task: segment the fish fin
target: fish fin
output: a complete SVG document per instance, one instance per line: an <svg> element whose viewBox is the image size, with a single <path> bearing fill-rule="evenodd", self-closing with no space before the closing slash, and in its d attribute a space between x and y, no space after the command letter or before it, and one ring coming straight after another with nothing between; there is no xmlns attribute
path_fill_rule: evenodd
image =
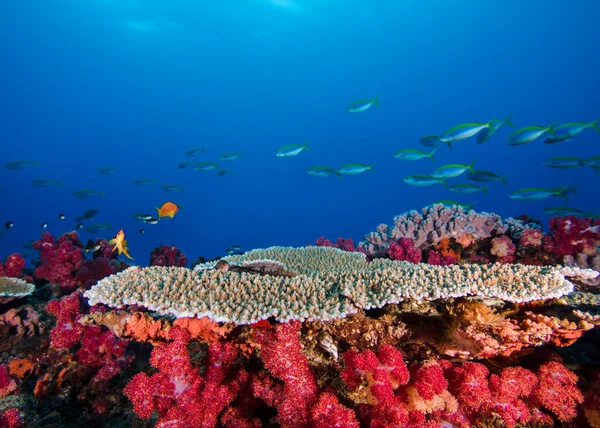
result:
<svg viewBox="0 0 600 428"><path fill-rule="evenodd" d="M379 100L379 98L381 94L378 94L373 100L373 104L378 107L380 107Z"/></svg>
<svg viewBox="0 0 600 428"><path fill-rule="evenodd" d="M434 162L435 162L435 158L434 160L433 155L437 150L437 148L435 149L428 154L428 157Z"/></svg>
<svg viewBox="0 0 600 428"><path fill-rule="evenodd" d="M551 125L547 127L548 132L550 132L552 136L555 136L555 132L554 129L555 123L551 124Z"/></svg>
<svg viewBox="0 0 600 428"><path fill-rule="evenodd" d="M452 145L451 141L446 141L446 143L450 149L452 149Z"/></svg>
<svg viewBox="0 0 600 428"><path fill-rule="evenodd" d="M372 164L368 166L368 169L372 172L374 172L373 167L373 166L375 163L374 161Z"/></svg>
<svg viewBox="0 0 600 428"><path fill-rule="evenodd" d="M158 215L158 219L159 221L161 217L161 213L160 208L156 207L155 207L157 211Z"/></svg>
<svg viewBox="0 0 600 428"><path fill-rule="evenodd" d="M482 187L481 189L484 194L487 195L488 195L487 188L488 187Z"/></svg>
<svg viewBox="0 0 600 428"><path fill-rule="evenodd" d="M309 151L308 145L309 141L309 139L307 139L304 144L303 146L304 150Z"/></svg>
<svg viewBox="0 0 600 428"><path fill-rule="evenodd" d="M132 260L134 259L130 256L129 251L129 249L125 246L123 246L122 251L123 255L124 253L126 257Z"/></svg>
<svg viewBox="0 0 600 428"><path fill-rule="evenodd" d="M598 173L600 173L600 166L592 166L593 169Z"/></svg>
<svg viewBox="0 0 600 428"><path fill-rule="evenodd" d="M449 189L448 184L447 186L446 181L445 179L443 180L438 181L441 183L439 184L441 184L447 189Z"/></svg>
<svg viewBox="0 0 600 428"><path fill-rule="evenodd" d="M114 237L112 240L111 238L108 242L109 245L114 245L116 243L116 239Z"/></svg>
<svg viewBox="0 0 600 428"><path fill-rule="evenodd" d="M475 157L472 162L468 165L468 169L473 173L475 173L475 170L473 169L473 165L475 162L477 158L478 157Z"/></svg>
<svg viewBox="0 0 600 428"><path fill-rule="evenodd" d="M510 115L506 118L504 122L506 126L514 127L514 124L511 122L512 114Z"/></svg>
<svg viewBox="0 0 600 428"><path fill-rule="evenodd" d="M599 123L600 119L596 119L596 120L592 122L592 125L595 130L599 132L600 132L600 130Z"/></svg>
<svg viewBox="0 0 600 428"><path fill-rule="evenodd" d="M511 175L506 175L504 176L500 176L500 178L501 182L505 185L507 185L506 181L506 177L507 178Z"/></svg>

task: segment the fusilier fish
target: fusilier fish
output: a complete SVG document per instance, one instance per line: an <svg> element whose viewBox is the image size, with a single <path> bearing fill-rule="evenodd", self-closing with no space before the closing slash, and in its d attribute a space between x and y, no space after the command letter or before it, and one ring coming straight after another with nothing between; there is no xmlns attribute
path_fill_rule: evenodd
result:
<svg viewBox="0 0 600 428"><path fill-rule="evenodd" d="M468 210L470 210L474 204L475 203L468 204L464 204L456 201L450 200L441 200L433 203L436 204L440 204L448 206L456 205L457 206L462 207Z"/></svg>
<svg viewBox="0 0 600 428"><path fill-rule="evenodd" d="M152 215L146 214L135 214L132 216L135 220L142 221L148 220L153 218Z"/></svg>
<svg viewBox="0 0 600 428"><path fill-rule="evenodd" d="M487 188L485 187L478 186L471 184L467 183L461 184L463 183L459 184L455 184L447 186L447 188L451 191L459 193L472 193L480 191L487 195Z"/></svg>
<svg viewBox="0 0 600 428"><path fill-rule="evenodd" d="M85 198L89 198L93 196L98 196L102 197L104 196L103 192L99 191L92 190L86 189L80 189L82 190L77 190L72 193L76 198L84 199Z"/></svg>
<svg viewBox="0 0 600 428"><path fill-rule="evenodd" d="M309 140L306 140L303 145L295 144L284 146L276 150L276 157L291 157L297 155L304 150L308 151L308 144Z"/></svg>
<svg viewBox="0 0 600 428"><path fill-rule="evenodd" d="M476 170L473 172L467 171L466 175L468 179L479 182L491 182L496 180L501 181L506 186L506 179L510 175L501 176L492 172L481 170Z"/></svg>
<svg viewBox="0 0 600 428"><path fill-rule="evenodd" d="M109 175L115 173L117 170L117 168L113 167L102 167L98 169L97 172L102 175Z"/></svg>
<svg viewBox="0 0 600 428"><path fill-rule="evenodd" d="M165 191L171 192L173 191L177 191L183 193L184 191L183 187L177 185L171 184L165 184L160 187Z"/></svg>
<svg viewBox="0 0 600 428"><path fill-rule="evenodd" d="M410 161L425 159L423 158L428 158L433 161L434 161L433 155L437 149L435 149L429 153L424 152L419 150L407 149L397 151L394 155L394 158L404 160L412 160Z"/></svg>
<svg viewBox="0 0 600 428"><path fill-rule="evenodd" d="M539 200L544 199L550 197L560 197L567 200L566 194L570 191L574 191L574 188L566 187L559 187L554 189L538 188L527 188L518 190L509 195L510 199L521 200Z"/></svg>
<svg viewBox="0 0 600 428"><path fill-rule="evenodd" d="M143 186L152 184L156 184L156 180L152 179L142 178L141 179L137 179L132 181L132 184L136 186Z"/></svg>
<svg viewBox="0 0 600 428"><path fill-rule="evenodd" d="M436 168L431 175L436 178L445 179L449 178L453 178L459 176L468 170L474 173L473 165L476 159L474 159L471 163L467 165L463 164L449 164Z"/></svg>
<svg viewBox="0 0 600 428"><path fill-rule="evenodd" d="M487 142L503 125L508 125L506 126L515 127L510 120L512 116L508 116L505 120L499 120L495 119L490 122L490 127L482 129L477 135L477 143L480 144Z"/></svg>
<svg viewBox="0 0 600 428"><path fill-rule="evenodd" d="M338 171L340 174L347 175L354 175L362 173L368 170L372 172L373 172L373 164L369 165L359 164L346 164L339 168Z"/></svg>
<svg viewBox="0 0 600 428"><path fill-rule="evenodd" d="M234 171L230 169L220 169L217 173L217 175L222 176L230 175L234 173Z"/></svg>
<svg viewBox="0 0 600 428"><path fill-rule="evenodd" d="M588 166L592 168L598 172L600 172L600 156L595 156L597 157L592 157L586 160L585 162L585 166Z"/></svg>
<svg viewBox="0 0 600 428"><path fill-rule="evenodd" d="M486 123L467 123L458 125L451 128L444 132L440 138L444 142L454 142L462 140L471 137L475 135L484 129L491 128L491 122Z"/></svg>
<svg viewBox="0 0 600 428"><path fill-rule="evenodd" d="M532 142L539 138L548 134L554 135L553 125L551 125L546 127L542 126L531 126L519 129L508 136L507 145L513 146L527 144Z"/></svg>
<svg viewBox="0 0 600 428"><path fill-rule="evenodd" d="M412 175L404 178L404 182L411 185L416 186L422 187L429 186L437 184L441 184L445 186L445 180L443 179L434 177L430 175Z"/></svg>
<svg viewBox="0 0 600 428"><path fill-rule="evenodd" d="M600 119L595 120L595 121L587 123L579 122L568 123L554 128L554 135L549 137L544 140L544 143L548 144L552 144L561 142L568 141L583 131L588 128L593 128L600 133L600 128L598 124Z"/></svg>
<svg viewBox="0 0 600 428"><path fill-rule="evenodd" d="M205 172L206 171L211 171L219 168L219 167L218 163L208 162L199 162L201 163L196 163L193 168L194 170L199 171Z"/></svg>
<svg viewBox="0 0 600 428"><path fill-rule="evenodd" d="M379 99L380 93L373 99L363 99L355 101L349 104L346 108L347 111L351 113L358 113L363 112L367 110L373 106L379 107Z"/></svg>
<svg viewBox="0 0 600 428"><path fill-rule="evenodd" d="M227 153L223 153L219 158L220 161L230 161L235 160L241 157L243 153L239 152L225 152Z"/></svg>
<svg viewBox="0 0 600 428"><path fill-rule="evenodd" d="M35 187L50 187L54 186L61 187L62 185L60 181L47 179L35 179L31 181L31 184Z"/></svg>
<svg viewBox="0 0 600 428"><path fill-rule="evenodd" d="M110 229L111 225L109 224L101 223L103 224L94 224L86 226L83 230L88 233L93 234L99 233L101 231L105 230Z"/></svg>
<svg viewBox="0 0 600 428"><path fill-rule="evenodd" d="M195 163L191 162L182 162L178 164L178 169L184 169L193 165Z"/></svg>
<svg viewBox="0 0 600 428"><path fill-rule="evenodd" d="M20 170L29 167L39 167L39 165L37 161L20 160L15 160L17 161L12 161L5 164L3 168L10 170Z"/></svg>
<svg viewBox="0 0 600 428"><path fill-rule="evenodd" d="M555 157L547 159L543 162L545 166L552 168L557 168L564 169L580 167L586 166L586 160L576 157L563 156L559 157Z"/></svg>
<svg viewBox="0 0 600 428"><path fill-rule="evenodd" d="M543 209L544 213L551 216L570 216L570 215L574 216L591 217L593 214L593 212L585 212L581 210L563 206L558 207L548 207Z"/></svg>
<svg viewBox="0 0 600 428"><path fill-rule="evenodd" d="M325 166L317 166L309 168L306 171L309 175L319 177L328 177L333 175L337 175L338 177L342 177L341 176L340 172L339 172L333 168L332 168Z"/></svg>
<svg viewBox="0 0 600 428"><path fill-rule="evenodd" d="M202 147L193 148L188 150L184 153L187 156L192 157L202 152L205 152L205 146L200 146Z"/></svg>
<svg viewBox="0 0 600 428"><path fill-rule="evenodd" d="M437 147L443 144L447 144L451 150L452 146L451 141L443 141L440 136L427 136L420 139L420 143L425 146L430 147Z"/></svg>

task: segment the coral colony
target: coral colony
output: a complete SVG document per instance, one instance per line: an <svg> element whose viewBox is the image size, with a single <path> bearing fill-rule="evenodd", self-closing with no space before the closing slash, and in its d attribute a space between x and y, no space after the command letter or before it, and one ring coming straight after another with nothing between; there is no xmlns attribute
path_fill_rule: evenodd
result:
<svg viewBox="0 0 600 428"><path fill-rule="evenodd" d="M40 254L31 271L20 254L9 255L0 266L0 427L40 426L281 427L351 427L600 426L600 278L600 219L552 217L547 231L530 218L502 219L494 214L438 204L396 216L391 225L382 224L355 245L352 239L317 239L316 245L300 248L274 247L233 254L215 261L200 261L187 269L187 257L174 246L162 246L153 250L147 268L119 260L108 241L98 239L89 253L75 231L56 238L45 232L32 246Z"/></svg>

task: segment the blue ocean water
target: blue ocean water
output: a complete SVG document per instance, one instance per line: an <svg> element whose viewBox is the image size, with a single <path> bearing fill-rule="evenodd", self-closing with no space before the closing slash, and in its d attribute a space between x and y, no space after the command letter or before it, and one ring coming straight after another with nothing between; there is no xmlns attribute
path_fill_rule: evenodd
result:
<svg viewBox="0 0 600 428"><path fill-rule="evenodd" d="M54 236L75 229L74 218L92 207L101 211L91 223L111 223L111 229L96 235L81 233L81 238L112 237L123 227L136 263L147 264L150 250L160 243L177 245L190 259L223 255L226 247L239 244L243 250L274 245L302 246L323 235L333 239L342 236L357 240L383 222L390 224L392 216L445 198L472 204L474 209L513 217L525 213L547 222L543 207L563 205L559 197L534 202L509 200L508 194L523 187L577 186L578 196L569 195L569 207L598 212L600 175L589 167L565 170L549 169L541 163L549 157L570 155L585 158L600 155L600 133L588 129L569 142L546 146L539 141L515 147L505 145L510 128L503 127L487 144L477 145L474 138L455 143L453 150L441 145L435 155L435 166L476 161L475 167L509 176L507 187L492 182L488 194L455 195L440 186L414 187L402 182L407 175L432 172L434 165L430 160L411 162L394 159L393 152L406 148L432 150L419 144L420 137L440 133L456 124L511 117L516 127L598 120L600 92L597 25L600 5L596 0L582 0L573 5L563 1L446 1L262 0L232 1L40 0L0 3L1 30L0 163L23 159L39 161L39 167L13 171L0 169L1 224L15 222L0 239L0 256L25 251L22 244L40 237L43 221ZM181 161L214 161L225 151L241 151L244 156L227 164L235 173L227 176L176 168ZM325 178L308 176L305 169L319 164L336 168L346 163L375 163L373 173ZM133 213L150 213L167 200L183 206L174 219L164 219L154 226L132 220ZM380 94L380 106L355 115L344 110L350 102ZM288 159L275 157L276 148L301 143L310 138L310 151ZM105 196L78 200L71 193L79 188L103 191ZM62 181L62 187L36 188L29 183L38 177ZM157 185L136 188L130 181L140 178L157 179ZM168 183L184 187L183 194L163 191L159 186ZM189 160L183 152L204 145L207 151ZM96 169L107 166L119 168L112 176L99 175ZM463 176L451 182L469 182Z"/></svg>

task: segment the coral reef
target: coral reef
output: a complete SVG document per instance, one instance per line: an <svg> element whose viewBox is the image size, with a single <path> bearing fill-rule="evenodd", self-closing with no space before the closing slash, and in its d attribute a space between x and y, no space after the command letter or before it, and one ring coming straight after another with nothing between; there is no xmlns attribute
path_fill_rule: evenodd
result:
<svg viewBox="0 0 600 428"><path fill-rule="evenodd" d="M150 259L150 266L161 266L165 267L174 266L183 267L187 265L187 257L179 249L174 246L162 245L164 246L157 247L151 252Z"/></svg>
<svg viewBox="0 0 600 428"><path fill-rule="evenodd" d="M45 280L58 285L67 290L72 290L77 287L78 283L75 276L83 261L83 245L76 232L71 232L63 235L57 240L47 232L43 232L41 240L36 241L33 245L33 248L40 251L40 262L34 271L34 277Z"/></svg>

